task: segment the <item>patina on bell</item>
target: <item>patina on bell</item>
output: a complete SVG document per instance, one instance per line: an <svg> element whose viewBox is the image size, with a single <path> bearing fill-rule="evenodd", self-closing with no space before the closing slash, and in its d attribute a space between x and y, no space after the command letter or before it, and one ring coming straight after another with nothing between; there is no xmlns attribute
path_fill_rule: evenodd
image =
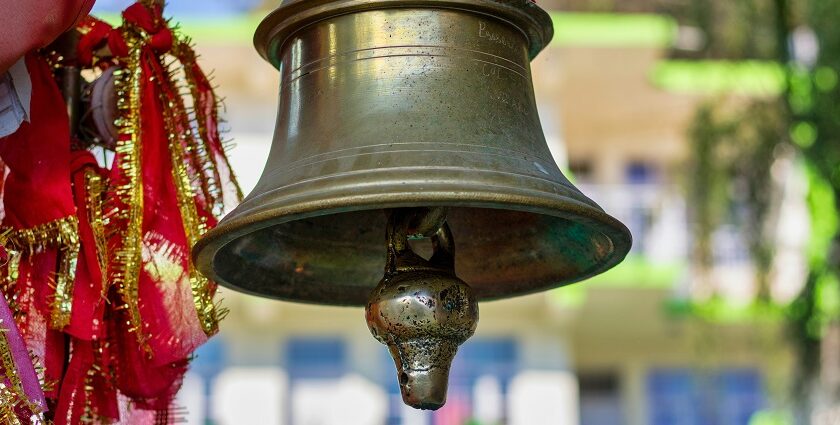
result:
<svg viewBox="0 0 840 425"><path fill-rule="evenodd" d="M279 111L272 148L263 174L255 190L194 248L194 257L200 270L224 286L264 297L321 304L365 306L383 274L387 209L446 206L445 222L454 237L454 272L449 276L471 287L470 300L492 300L546 290L595 276L620 262L631 247L629 230L574 187L558 169L548 149L538 117L529 63L549 42L554 32L549 15L529 0L292 0L286 1L261 23L255 38L258 51L281 72ZM400 295L396 289L381 293L391 297Z"/></svg>

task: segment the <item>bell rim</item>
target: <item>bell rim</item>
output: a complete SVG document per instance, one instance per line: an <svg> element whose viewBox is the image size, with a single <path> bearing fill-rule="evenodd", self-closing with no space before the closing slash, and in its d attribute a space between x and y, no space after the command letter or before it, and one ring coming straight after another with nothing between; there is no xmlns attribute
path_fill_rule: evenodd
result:
<svg viewBox="0 0 840 425"><path fill-rule="evenodd" d="M533 60L551 41L554 35L553 21L547 12L531 0L292 0L284 3L266 16L257 27L253 40L256 49L260 56L275 67L279 68L279 62L273 60L270 53L283 45L287 39L302 28L331 17L357 12L388 9L420 8L462 10L486 14L497 19L506 20L523 32L528 41L529 59Z"/></svg>
<svg viewBox="0 0 840 425"><path fill-rule="evenodd" d="M574 277L548 286L530 288L529 290L497 296L479 297L478 302L484 302L517 297L546 291L584 281L612 269L623 261L632 247L632 234L623 223L602 210L575 199L563 196L555 199L531 195L516 195L506 194L504 201L485 192L455 192L423 193L424 196L434 197L434 201L418 200L416 194L402 193L376 194L331 198L329 203L335 205L325 207L324 201L310 201L248 214L247 218L232 217L228 220L222 220L218 226L208 231L194 246L191 253L193 264L201 273L221 286L242 293L271 299L316 305L349 306L357 307L365 304L319 301L315 300L279 297L246 288L227 281L217 274L213 264L216 256L226 245L240 238L267 228L293 221L342 213L406 207L453 206L517 211L539 214L586 224L608 238L613 249L604 259Z"/></svg>

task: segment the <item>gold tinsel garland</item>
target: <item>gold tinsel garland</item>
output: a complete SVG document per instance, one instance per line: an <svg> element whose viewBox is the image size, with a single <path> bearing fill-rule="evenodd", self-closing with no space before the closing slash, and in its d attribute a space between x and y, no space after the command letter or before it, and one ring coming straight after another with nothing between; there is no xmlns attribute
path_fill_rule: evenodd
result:
<svg viewBox="0 0 840 425"><path fill-rule="evenodd" d="M7 234L5 244L10 258L6 266L4 289L10 289L18 277L18 270L19 264L23 257L32 255L47 248L57 248L59 253L57 270L53 277L54 294L51 302L50 325L53 329L62 330L69 324L72 311L72 304L73 284L75 277L80 245L78 233L78 219L74 216L70 216L27 229L6 229Z"/></svg>
<svg viewBox="0 0 840 425"><path fill-rule="evenodd" d="M43 411L41 407L31 402L24 389L12 352L11 346L7 338L7 334L9 330L4 323L0 319L0 361L5 379L10 383L7 387L5 384L0 383L0 423L16 425L23 424L18 416L18 409L23 408L34 416L42 415Z"/></svg>
<svg viewBox="0 0 840 425"><path fill-rule="evenodd" d="M142 41L126 31L125 38L130 50L128 57L124 59L124 69L115 72L115 79L120 117L117 121L120 135L115 150L121 156L118 166L127 180L115 189L117 206L106 210L117 211L116 217L107 217L111 220L117 219L125 222L120 235L121 242L109 262L112 268L112 284L116 285L128 315L129 327L135 333L141 347L151 355L151 349L148 344L146 336L142 329L142 321L138 305L139 289L139 276L142 266L142 245L143 235L142 224L144 200L142 175L140 166L142 150L141 139L141 120L139 107L142 94L141 83L143 76L140 64L142 53Z"/></svg>
<svg viewBox="0 0 840 425"><path fill-rule="evenodd" d="M149 351L141 326L142 320L138 303L138 279L142 264L142 243L143 185L141 171L142 140L140 111L142 94L141 81L144 77L140 64L143 46L149 36L141 29L129 26L123 28L123 36L129 48L129 57L122 59L123 69L117 73L117 84L120 136L116 149L121 158L119 165L123 174L128 177L124 184L116 188L118 208L107 208L111 211L119 211L116 218L125 222L127 230L122 236L119 250L109 259L113 271L112 276L127 310L132 330L136 332L142 346ZM162 102L169 146L173 180L176 188L178 205L188 245L193 246L207 230L207 223L199 213L195 197L197 189L208 202L214 203L223 198L221 184L202 173L209 171L215 173L206 123L199 113L190 116L181 97L182 93L190 93L195 100L198 95L192 83L196 77L186 70L195 56L187 41L174 32L174 55L183 60L184 75L189 91L173 82L174 71L166 68L166 77L154 81L166 92L173 93L176 98ZM209 336L218 332L218 323L227 312L213 301L213 284L195 268L190 257L187 270L196 313L204 333ZM191 170L187 163L200 164L199 168ZM195 120L197 135L192 128L191 118ZM177 120L183 130L179 131L174 124ZM207 208L214 209L216 205L210 204Z"/></svg>
<svg viewBox="0 0 840 425"><path fill-rule="evenodd" d="M175 55L183 66L186 81L195 81L200 77L194 74L194 68L197 58L189 38L183 36L183 39L177 41L173 49ZM198 135L198 139L203 142L203 150L209 159L205 163L212 167L214 162L209 160L211 149L207 118L202 114L194 113ZM216 204L210 209L213 211L220 211L224 209L224 194L221 186L221 182L216 182L216 187L208 195L208 200L215 200ZM229 177L233 186L236 191L236 198L240 201L244 197L234 173L230 172ZM194 100L200 99L201 95L197 84L188 84L190 94ZM233 170L226 155L224 155L220 158L223 162L227 170ZM217 104L212 113L214 118L218 121L217 111L221 109L221 105L217 99Z"/></svg>
<svg viewBox="0 0 840 425"><path fill-rule="evenodd" d="M192 247L207 230L207 225L204 219L198 215L189 174L185 161L186 154L184 144L189 144L196 141L188 125L184 127L185 131L179 132L173 125L173 120L164 120L167 129L172 167L172 175L176 188L178 205L188 245ZM189 258L188 270L193 300L201 326L206 335L211 336L218 332L218 318L216 305L213 300L213 293L210 281L195 269L191 258ZM187 117L182 101L178 99L165 105L166 116L183 118ZM168 90L178 94L177 88L171 84Z"/></svg>
<svg viewBox="0 0 840 425"><path fill-rule="evenodd" d="M92 169L85 169L85 184L87 219L92 231L96 248L102 283L102 296L104 300L107 296L108 286L107 265L108 256L106 231L106 224L103 214L104 208L103 195L106 190L106 183L100 174Z"/></svg>

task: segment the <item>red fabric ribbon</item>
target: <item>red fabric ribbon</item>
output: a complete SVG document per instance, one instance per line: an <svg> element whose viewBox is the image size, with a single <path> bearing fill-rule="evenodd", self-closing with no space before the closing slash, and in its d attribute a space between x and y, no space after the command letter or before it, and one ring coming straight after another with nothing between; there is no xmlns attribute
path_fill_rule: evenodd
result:
<svg viewBox="0 0 840 425"><path fill-rule="evenodd" d="M56 424L73 424L88 420L108 422L120 419L119 395L129 398L134 409L153 410L166 417L194 351L217 331L218 314L213 299L216 285L200 276L191 263L190 248L204 230L217 224L214 213L241 198L218 131L217 100L209 80L195 62L193 50L169 28L159 6L148 7L137 2L123 12L124 26L116 28L93 18L84 19L78 50L79 65L86 67L122 66L125 70L115 78L121 85L121 134L111 170L103 170L88 151L70 152L69 122L64 103L47 62L33 54L26 58L33 84L31 123L25 123L16 134L0 141L0 156L9 168L8 178L0 183L5 207L3 223L14 234L9 237L10 259L0 269L4 278L17 273L15 285L2 289L13 295L11 306L29 349L43 361L46 381L59 383L45 395ZM184 80L172 79L169 58L175 56L182 66ZM179 84L188 86L194 110L188 112L183 98L185 91ZM129 249L136 254L131 264L120 261ZM131 409L122 419L132 421L140 417ZM114 57L100 58L106 45ZM62 283L56 270L65 270ZM129 214L142 205L138 215Z"/></svg>
<svg viewBox="0 0 840 425"><path fill-rule="evenodd" d="M97 50L107 44L109 37L113 31L113 27L107 23L88 15L79 25L79 29L82 33L77 46L77 57L80 65L87 67L94 65L94 57Z"/></svg>
<svg viewBox="0 0 840 425"><path fill-rule="evenodd" d="M243 197L234 173L225 153L225 149L219 129L219 120L218 116L219 104L210 81L198 64L192 51L183 50L178 52L178 58L184 66L187 79L191 82L190 87L192 94L199 132L206 144L205 149L208 154L208 158L215 166L206 168L207 179L218 182L220 193L213 193L208 188L203 188L204 204L209 212L220 214L226 207L237 204ZM216 221L211 213L207 218L211 226L215 226ZM197 169L203 168L198 164Z"/></svg>
<svg viewBox="0 0 840 425"><path fill-rule="evenodd" d="M148 337L148 342L154 355L154 365L162 365L187 359L195 349L206 341L207 337L201 330L194 314L184 314L195 310L188 274L191 247L186 238L173 175L173 167L167 128L164 120L176 120L165 112L162 104L174 98L174 94L162 90L160 84L168 78L155 53L150 49L143 54L141 88L143 95L140 114L142 118L142 177L144 192L142 226L145 237L143 243L144 261L147 265L140 271L139 296L139 307L143 322L141 331ZM111 178L115 185L124 180L120 167L114 166Z"/></svg>
<svg viewBox="0 0 840 425"><path fill-rule="evenodd" d="M77 338L88 341L100 339L105 336L104 312L106 305L106 288L103 279L103 272L105 265L100 262L105 258L97 241L104 240L104 234L96 235L95 226L104 226L104 223L91 223L91 218L97 213L91 209L100 208L103 198L106 172L100 168L94 156L89 151L75 151L72 156L72 180L79 227L80 248L73 288L73 305L70 323L63 331ZM97 230L101 233L105 228Z"/></svg>
<svg viewBox="0 0 840 425"><path fill-rule="evenodd" d="M31 114L29 122L24 122L16 133L0 140L0 155L9 170L4 189L3 199L5 208L4 226L16 229L27 229L76 214L69 177L70 173L70 146L69 121L61 94L54 80L49 65L35 53L26 56L26 64L32 83Z"/></svg>
<svg viewBox="0 0 840 425"><path fill-rule="evenodd" d="M72 351L69 363L61 381L60 390L55 416L57 425L72 424L95 421L106 423L119 419L117 392L111 374L114 366L107 334L106 311L106 287L103 278L102 247L97 241L104 240L102 221L96 212L101 212L101 204L104 193L105 173L98 165L93 155L87 151L77 151L72 154L72 180L79 223L80 250L74 283L72 316L69 325L64 331L71 336Z"/></svg>
<svg viewBox="0 0 840 425"><path fill-rule="evenodd" d="M72 356L64 376L61 382L61 393L56 408L55 421L56 425L73 425L83 423L109 423L119 420L120 416L117 392L110 374L113 360L111 351L108 344L100 342L72 339Z"/></svg>
<svg viewBox="0 0 840 425"><path fill-rule="evenodd" d="M62 332L50 328L54 323L56 284L56 272L62 255L67 255L64 237L70 236L55 228L49 229L52 224L75 217L75 208L70 181L70 147L69 122L61 95L46 61L32 53L25 58L32 85L31 111L30 122L24 122L17 132L0 140L0 155L10 171L4 185L4 226L18 234L9 247L17 251L18 277L8 296L15 295L15 311L19 315L18 325L30 349L44 361L46 379L59 381L63 373L65 342ZM55 398L56 391L46 392L47 398ZM26 232L41 228L36 232Z"/></svg>
<svg viewBox="0 0 840 425"><path fill-rule="evenodd" d="M142 226L142 266L136 271L123 269L120 264L110 265L121 280L136 282L136 293L124 288L112 292L114 305L122 305L110 327L116 364L117 388L143 409L167 410L179 386L192 353L215 332L215 312L209 328L201 315L207 314L207 306L197 307L200 297L211 299L216 285L200 279L191 264L190 249L201 228L215 224L211 206L215 201L207 177L208 162L223 154L220 143L218 152L197 144L196 138L189 136L193 128L180 91L172 79L162 56L165 52L183 52L184 44L176 46L173 34L160 14L160 8L135 4L122 13L126 23L121 39L132 44L130 51L140 50L140 58L116 58L129 68L129 73L139 86L139 97L128 114L140 120L128 132L123 134L110 176L111 185L115 192L111 200L112 225L117 229ZM138 189L132 179L134 174L139 174L142 187L142 215L132 218L127 213L133 205L129 193ZM125 233L115 232L108 249L113 252L126 252L137 241L123 237ZM139 144L143 148L127 154L133 144ZM212 134L217 135L214 118L210 122ZM208 94L203 101L212 101L215 110L215 98ZM130 278L118 274L138 273ZM185 63L185 73L194 69ZM118 38L111 34L108 43ZM143 41L137 44L138 33Z"/></svg>
<svg viewBox="0 0 840 425"><path fill-rule="evenodd" d="M168 51L172 48L174 39L171 29L166 26L166 21L162 16L162 7L156 3L150 8L138 2L127 8L122 15L125 22L137 26L149 34L148 46L152 48L156 53L164 53Z"/></svg>

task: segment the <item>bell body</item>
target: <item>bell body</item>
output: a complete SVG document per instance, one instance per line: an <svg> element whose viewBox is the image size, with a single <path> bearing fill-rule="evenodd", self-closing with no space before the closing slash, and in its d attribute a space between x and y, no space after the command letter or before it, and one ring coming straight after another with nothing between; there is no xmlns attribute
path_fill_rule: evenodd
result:
<svg viewBox="0 0 840 425"><path fill-rule="evenodd" d="M578 191L560 172L547 147L537 112L529 61L552 39L551 17L529 0L294 0L285 2L261 24L256 37L257 50L281 72L279 110L272 148L263 175L254 191L196 246L194 253L199 269L225 286L266 297L316 303L362 306L382 275L384 208L444 206L456 243L458 276L472 287L478 300L502 298L548 289L590 277L618 264L630 248L631 238L626 228Z"/></svg>

